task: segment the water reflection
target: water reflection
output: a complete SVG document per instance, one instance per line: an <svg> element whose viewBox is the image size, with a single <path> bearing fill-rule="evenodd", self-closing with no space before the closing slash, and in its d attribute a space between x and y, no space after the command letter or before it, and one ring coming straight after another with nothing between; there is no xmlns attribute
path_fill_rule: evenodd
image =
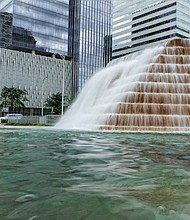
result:
<svg viewBox="0 0 190 220"><path fill-rule="evenodd" d="M125 219L133 220L138 219L190 219L190 189L189 185L190 181L190 170L189 166L190 158L190 138L188 135L172 134L149 134L119 133L71 132L47 130L17 129L12 130L8 129L1 129L0 135L0 219L12 219L26 220L38 219L55 220L69 219L76 220L81 219L88 220L101 219L112 219L116 220Z"/></svg>

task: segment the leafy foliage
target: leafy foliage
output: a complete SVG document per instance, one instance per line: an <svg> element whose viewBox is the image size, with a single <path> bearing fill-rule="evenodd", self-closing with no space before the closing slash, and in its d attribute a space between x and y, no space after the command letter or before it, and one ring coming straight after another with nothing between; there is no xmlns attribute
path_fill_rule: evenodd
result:
<svg viewBox="0 0 190 220"><path fill-rule="evenodd" d="M54 109L53 110L54 114L61 114L62 108L62 93L59 92L57 93L52 94L48 99L47 97L46 103L46 107L50 107ZM72 99L67 96L64 96L63 108L63 112L64 111L69 107L72 102Z"/></svg>
<svg viewBox="0 0 190 220"><path fill-rule="evenodd" d="M1 94L2 100L1 106L4 107L11 107L13 109L17 107L25 107L25 106L24 102L29 100L26 97L27 93L26 90L24 90L17 88L8 88L5 86L2 90Z"/></svg>

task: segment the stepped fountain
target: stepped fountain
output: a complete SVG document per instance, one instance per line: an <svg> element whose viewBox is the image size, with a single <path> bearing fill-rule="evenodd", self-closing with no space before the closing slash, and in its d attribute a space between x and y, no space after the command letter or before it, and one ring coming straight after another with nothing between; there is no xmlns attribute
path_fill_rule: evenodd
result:
<svg viewBox="0 0 190 220"><path fill-rule="evenodd" d="M66 129L113 130L128 131L190 131L190 39L185 39L175 38L161 45L128 55L113 61L105 68L101 70L91 78L84 88L75 102L60 121L56 124L55 128Z"/></svg>

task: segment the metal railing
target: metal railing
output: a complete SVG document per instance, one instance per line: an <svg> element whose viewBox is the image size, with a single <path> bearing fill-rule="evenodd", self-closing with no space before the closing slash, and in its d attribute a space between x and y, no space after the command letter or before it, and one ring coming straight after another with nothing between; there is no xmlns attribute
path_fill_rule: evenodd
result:
<svg viewBox="0 0 190 220"><path fill-rule="evenodd" d="M43 116L23 116L20 118L10 118L3 120L5 119L1 119L1 123L15 124L28 125L35 125L39 124L52 126L58 122L61 118L61 115L47 115Z"/></svg>

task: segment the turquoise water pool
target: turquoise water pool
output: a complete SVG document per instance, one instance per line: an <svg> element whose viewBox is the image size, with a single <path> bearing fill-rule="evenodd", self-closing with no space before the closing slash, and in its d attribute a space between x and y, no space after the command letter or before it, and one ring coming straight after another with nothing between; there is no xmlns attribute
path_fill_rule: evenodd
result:
<svg viewBox="0 0 190 220"><path fill-rule="evenodd" d="M23 220L140 220L185 220L190 219L190 136L187 134L152 134L132 133L76 132L62 131L47 129L7 129L5 128L0 130L0 220L14 219Z"/></svg>

